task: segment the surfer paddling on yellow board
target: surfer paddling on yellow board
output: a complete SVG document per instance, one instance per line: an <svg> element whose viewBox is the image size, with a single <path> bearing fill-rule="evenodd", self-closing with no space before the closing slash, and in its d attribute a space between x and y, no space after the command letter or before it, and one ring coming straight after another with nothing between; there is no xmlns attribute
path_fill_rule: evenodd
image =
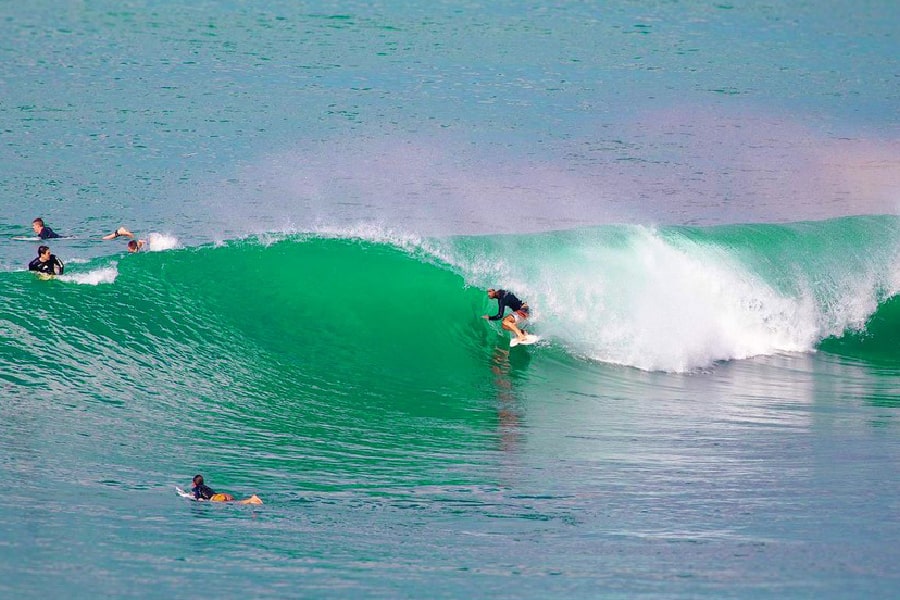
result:
<svg viewBox="0 0 900 600"><path fill-rule="evenodd" d="M204 480L202 474L196 474L192 480L192 486L190 489L192 496L197 500L208 500L214 502L235 502L239 504L262 504L262 501L255 493L248 498L241 500L236 500L232 495L225 493L218 493L204 484Z"/></svg>
<svg viewBox="0 0 900 600"><path fill-rule="evenodd" d="M515 337L509 345L513 346L521 343L534 343L536 336L531 336L523 329L529 317L529 308L527 302L523 302L510 292L502 289L489 288L487 292L488 298L498 300L498 313L492 316L483 314L483 318L493 321L501 319L501 325L504 329L513 333ZM513 312L504 316L507 306Z"/></svg>

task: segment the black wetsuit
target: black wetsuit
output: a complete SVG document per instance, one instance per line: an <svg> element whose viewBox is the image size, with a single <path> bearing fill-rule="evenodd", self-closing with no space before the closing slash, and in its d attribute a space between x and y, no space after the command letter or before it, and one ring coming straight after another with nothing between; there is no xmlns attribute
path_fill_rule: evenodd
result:
<svg viewBox="0 0 900 600"><path fill-rule="evenodd" d="M199 500L202 499L208 500L212 498L216 493L213 489L205 485L201 484L201 485L192 487L191 490L195 498Z"/></svg>
<svg viewBox="0 0 900 600"><path fill-rule="evenodd" d="M29 263L28 268L31 271L35 271L43 274L52 275L59 275L63 274L64 268L63 264L55 255L51 254L49 258L46 262L42 262L38 256Z"/></svg>
<svg viewBox="0 0 900 600"><path fill-rule="evenodd" d="M60 238L61 236L53 231L52 229L44 225L38 235L39 239L47 239Z"/></svg>
<svg viewBox="0 0 900 600"><path fill-rule="evenodd" d="M500 289L502 290L496 290L496 298L498 302L498 312L495 316L490 316L488 320L499 320L503 318L505 308L509 307L513 312L523 310L523 305L525 304L510 292ZM523 311L528 312L527 307Z"/></svg>

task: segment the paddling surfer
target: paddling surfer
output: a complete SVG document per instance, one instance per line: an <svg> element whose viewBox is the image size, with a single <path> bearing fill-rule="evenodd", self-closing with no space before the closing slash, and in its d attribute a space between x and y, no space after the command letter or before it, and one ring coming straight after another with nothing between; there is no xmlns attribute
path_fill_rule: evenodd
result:
<svg viewBox="0 0 900 600"><path fill-rule="evenodd" d="M41 239L47 239L60 238L61 236L53 231L51 228L45 225L42 218L38 217L33 220L32 224L35 234Z"/></svg>
<svg viewBox="0 0 900 600"><path fill-rule="evenodd" d="M204 485L204 477L200 474L193 476L192 483L191 492L196 500L208 500L214 502L236 502L242 504L262 504L262 500L255 494L244 500L236 500L231 494L223 493L218 493L208 486Z"/></svg>

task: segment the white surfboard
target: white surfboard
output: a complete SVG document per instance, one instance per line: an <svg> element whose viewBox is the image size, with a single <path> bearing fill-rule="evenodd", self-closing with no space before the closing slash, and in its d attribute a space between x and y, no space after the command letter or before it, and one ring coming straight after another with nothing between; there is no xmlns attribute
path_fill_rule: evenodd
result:
<svg viewBox="0 0 900 600"><path fill-rule="evenodd" d="M510 347L514 347L518 345L529 345L533 344L537 342L541 339L540 337L532 334L527 334L524 340L518 340L518 338L514 337L510 340Z"/></svg>
<svg viewBox="0 0 900 600"><path fill-rule="evenodd" d="M194 496L190 493L186 492L181 488L177 486L175 486L175 490L177 495L183 498L189 499L191 500L195 500Z"/></svg>

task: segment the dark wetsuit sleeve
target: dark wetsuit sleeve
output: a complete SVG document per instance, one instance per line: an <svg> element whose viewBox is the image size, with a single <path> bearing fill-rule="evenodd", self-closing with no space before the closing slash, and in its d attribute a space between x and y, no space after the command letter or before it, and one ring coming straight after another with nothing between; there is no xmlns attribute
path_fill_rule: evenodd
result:
<svg viewBox="0 0 900 600"><path fill-rule="evenodd" d="M39 234L39 239L49 239L60 238L61 236L55 233L51 228L44 226Z"/></svg>
<svg viewBox="0 0 900 600"><path fill-rule="evenodd" d="M192 491L196 499L202 499L209 500L216 492L206 485L192 487Z"/></svg>
<svg viewBox="0 0 900 600"><path fill-rule="evenodd" d="M29 271L40 271L41 263L39 258L35 258L29 263L28 268Z"/></svg>
<svg viewBox="0 0 900 600"><path fill-rule="evenodd" d="M505 307L505 302L506 294L502 290L497 293L498 310L497 314L489 317L489 320L493 321L502 319L504 313Z"/></svg>
<svg viewBox="0 0 900 600"><path fill-rule="evenodd" d="M506 307L510 307L514 311L519 310L523 304L516 296L509 292L500 289L497 296L498 304L498 312L496 315L489 317L489 320L499 320L503 318L504 312Z"/></svg>
<svg viewBox="0 0 900 600"><path fill-rule="evenodd" d="M498 301L498 311L497 315L489 316L489 320L493 321L502 319L504 311L504 305L502 301Z"/></svg>

